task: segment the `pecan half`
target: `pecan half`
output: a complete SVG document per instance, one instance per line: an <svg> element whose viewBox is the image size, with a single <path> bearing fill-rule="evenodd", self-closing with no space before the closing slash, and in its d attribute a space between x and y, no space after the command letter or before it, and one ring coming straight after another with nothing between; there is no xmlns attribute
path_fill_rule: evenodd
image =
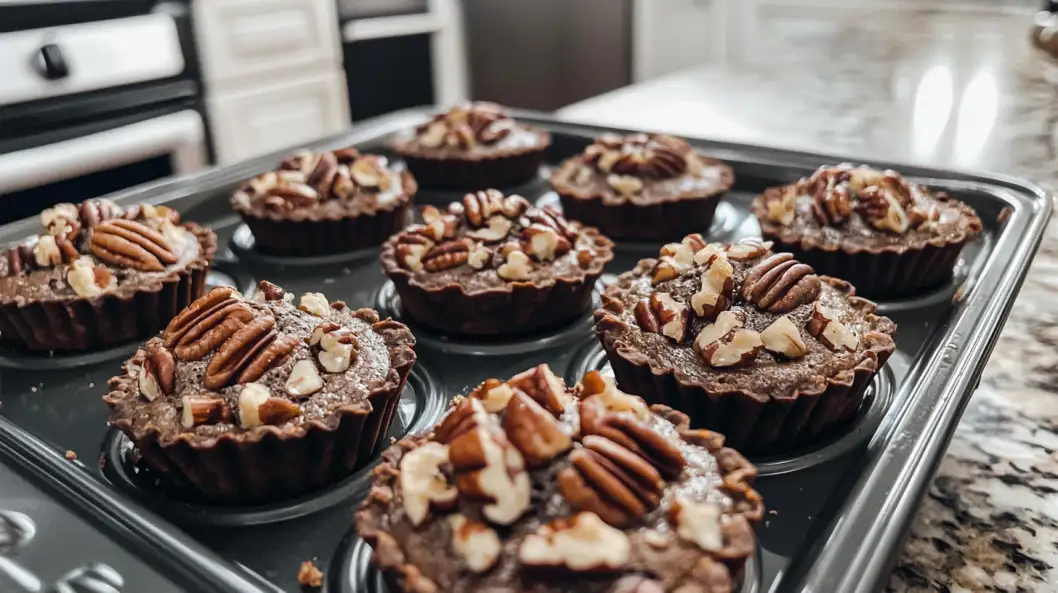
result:
<svg viewBox="0 0 1058 593"><path fill-rule="evenodd" d="M664 179L679 176L687 170L687 154L693 150L686 142L672 136L661 134L648 135L644 134L632 134L624 138L619 155L610 167L611 171L620 175Z"/></svg>
<svg viewBox="0 0 1058 593"><path fill-rule="evenodd" d="M664 483L661 474L650 462L632 451L606 438L591 434L582 439L582 447L569 455L570 467L564 469L556 476L559 491L575 510L597 513L608 524L618 527L626 527L644 518L646 514L660 504Z"/></svg>
<svg viewBox="0 0 1058 593"><path fill-rule="evenodd" d="M551 570L561 568L576 572L596 573L619 570L626 566L631 558L631 543L626 533L609 526L592 512L582 512L577 514L542 525L524 537L518 549L518 559L523 565Z"/></svg>
<svg viewBox="0 0 1058 593"><path fill-rule="evenodd" d="M523 456L528 467L539 467L549 462L559 454L569 449L572 445L572 439L558 420L533 399L520 390L515 389L508 403L502 424L510 442Z"/></svg>
<svg viewBox="0 0 1058 593"><path fill-rule="evenodd" d="M755 304L758 308L773 313L785 313L804 303L812 302L817 298L821 290L821 283L811 267L793 259L793 255L789 253L778 253L758 262L745 277L741 292L743 298Z"/></svg>
<svg viewBox="0 0 1058 593"><path fill-rule="evenodd" d="M339 163L333 152L322 152L316 157L315 164L309 173L306 179L306 184L314 189L319 197L325 200L331 197L334 197L332 193L339 170Z"/></svg>
<svg viewBox="0 0 1058 593"><path fill-rule="evenodd" d="M125 217L125 211L112 200L102 199L93 199L82 201L79 211L79 219L82 225L87 229L91 229L108 220Z"/></svg>
<svg viewBox="0 0 1058 593"><path fill-rule="evenodd" d="M147 349L142 368L140 382L141 391L147 398L153 400L158 396L172 394L175 388L175 362L172 352L164 347L153 345Z"/></svg>
<svg viewBox="0 0 1058 593"><path fill-rule="evenodd" d="M466 194L463 199L464 215L469 226L476 228L482 227L495 214L502 214L504 210L504 195L496 189L490 189Z"/></svg>
<svg viewBox="0 0 1058 593"><path fill-rule="evenodd" d="M665 479L674 479L679 476L687 462L678 448L662 435L642 421L629 414L608 413L604 410L595 410L588 415L594 418L588 422L582 422L581 431L584 436L593 434L606 438L647 460ZM585 411L583 401L580 410Z"/></svg>
<svg viewBox="0 0 1058 593"><path fill-rule="evenodd" d="M525 214L525 218L532 224L540 225L551 229L557 232L572 242L578 236L578 229L559 213L549 208L530 208Z"/></svg>
<svg viewBox="0 0 1058 593"><path fill-rule="evenodd" d="M845 222L852 213L852 197L849 183L851 176L849 169L840 167L824 167L819 169L807 180L806 191L812 198L812 212L820 223L827 226L837 226Z"/></svg>
<svg viewBox="0 0 1058 593"><path fill-rule="evenodd" d="M656 292L647 299L641 299L634 308L634 315L640 327L645 331L665 336L677 342L681 342L686 338L689 327L690 317L690 309L685 305L676 301L668 294Z"/></svg>
<svg viewBox="0 0 1058 593"><path fill-rule="evenodd" d="M113 219L99 224L92 232L90 243L90 250L97 258L111 265L145 271L163 271L166 265L177 263L178 258L164 237L158 232L139 222L121 219Z"/></svg>
<svg viewBox="0 0 1058 593"><path fill-rule="evenodd" d="M183 360L199 360L209 354L254 317L253 311L233 296L234 290L229 287L217 287L193 302L172 320L162 334L162 338L166 347L174 349L177 357Z"/></svg>
<svg viewBox="0 0 1058 593"><path fill-rule="evenodd" d="M452 240L435 246L425 253L421 260L423 268L428 272L438 272L451 269L462 265L468 262L470 251L472 244L465 240Z"/></svg>
<svg viewBox="0 0 1058 593"><path fill-rule="evenodd" d="M232 334L220 347L207 366L203 378L204 387L215 390L237 382L236 379L244 368L247 368L257 355L263 353L276 338L274 331L275 320L270 317L262 317L254 319Z"/></svg>
<svg viewBox="0 0 1058 593"><path fill-rule="evenodd" d="M880 230L884 230L899 234L905 233L911 227L911 221L905 208L897 194L881 186L871 186L861 191L859 204L862 212L872 226Z"/></svg>
<svg viewBox="0 0 1058 593"><path fill-rule="evenodd" d="M461 399L448 413L434 431L433 439L438 442L447 445L463 434L478 427L484 420L484 409L480 401L473 397Z"/></svg>

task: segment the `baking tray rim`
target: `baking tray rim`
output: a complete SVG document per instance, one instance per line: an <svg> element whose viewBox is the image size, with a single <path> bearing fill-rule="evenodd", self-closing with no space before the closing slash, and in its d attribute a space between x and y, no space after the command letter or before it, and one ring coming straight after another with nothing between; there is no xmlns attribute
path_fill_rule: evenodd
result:
<svg viewBox="0 0 1058 593"><path fill-rule="evenodd" d="M875 166L897 169L912 176L958 182L965 189L987 193L1009 205L1009 212L977 277L957 297L947 325L935 333L927 346L941 353L915 363L907 380L909 403L869 442L864 469L845 489L844 511L833 516L814 539L829 545L810 546L791 560L790 572L782 576L782 590L838 590L856 593L874 591L883 585L907 528L985 365L1041 240L1053 207L1049 193L1036 184L1007 175L949 170L867 158L855 159ZM243 162L124 190L107 196L121 203L174 201L205 193L202 188L227 187L270 168L292 149L286 149ZM824 163L849 160L835 155L689 137L690 141L720 158L774 166L812 168ZM369 142L426 120L433 108L411 108L365 121L340 134L301 145L317 149ZM613 127L584 124L535 112L512 110L517 118L588 138L606 131L634 131ZM33 234L37 219L32 218L0 227L0 243L9 243ZM128 510L112 507L103 513L138 532L146 524L141 515L136 527L127 524ZM65 468L53 463L35 463L27 469L51 479ZM0 433L10 437L22 429L0 421ZM212 198L204 194L187 208Z"/></svg>

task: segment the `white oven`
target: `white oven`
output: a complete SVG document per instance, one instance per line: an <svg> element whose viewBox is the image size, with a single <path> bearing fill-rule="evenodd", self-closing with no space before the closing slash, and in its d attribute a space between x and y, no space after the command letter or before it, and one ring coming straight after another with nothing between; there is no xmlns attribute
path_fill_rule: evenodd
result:
<svg viewBox="0 0 1058 593"><path fill-rule="evenodd" d="M48 14L64 12L38 4L34 12L24 12L26 3L13 7L0 0L0 23L20 22L39 26L30 29L0 30L0 139L0 224L17 220L58 202L74 202L204 167L210 159L186 3L127 0L121 4L100 1L99 7L127 12L99 14L106 20L93 20L90 7L78 11L83 21L50 25ZM93 0L80 0L82 7L91 6Z"/></svg>

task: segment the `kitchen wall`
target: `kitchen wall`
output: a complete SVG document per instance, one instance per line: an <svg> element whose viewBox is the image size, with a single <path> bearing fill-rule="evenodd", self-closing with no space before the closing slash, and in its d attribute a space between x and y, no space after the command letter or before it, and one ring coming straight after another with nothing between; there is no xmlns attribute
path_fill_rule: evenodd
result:
<svg viewBox="0 0 1058 593"><path fill-rule="evenodd" d="M549 110L629 84L631 80L631 32L632 0L464 0L465 28L472 97L522 108Z"/></svg>

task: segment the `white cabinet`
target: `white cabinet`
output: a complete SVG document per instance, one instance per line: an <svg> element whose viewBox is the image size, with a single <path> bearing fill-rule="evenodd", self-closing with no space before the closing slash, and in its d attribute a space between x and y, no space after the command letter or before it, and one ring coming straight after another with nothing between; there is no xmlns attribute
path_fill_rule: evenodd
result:
<svg viewBox="0 0 1058 593"><path fill-rule="evenodd" d="M646 80L699 65L726 59L728 45L729 5L733 4L733 0L633 0L633 80L638 81Z"/></svg>
<svg viewBox="0 0 1058 593"><path fill-rule="evenodd" d="M347 127L348 117L345 97L346 90L344 78L338 71L313 76L270 79L267 85L241 91L222 94L208 98L207 105L212 120L218 160L223 163L238 162L260 154L291 147L327 136Z"/></svg>
<svg viewBox="0 0 1058 593"><path fill-rule="evenodd" d="M295 147L299 144L340 132L349 123L347 90L343 71L336 8L333 0L202 0L193 4L197 45L205 81L207 106L218 162L223 164L244 160L270 151Z"/></svg>

